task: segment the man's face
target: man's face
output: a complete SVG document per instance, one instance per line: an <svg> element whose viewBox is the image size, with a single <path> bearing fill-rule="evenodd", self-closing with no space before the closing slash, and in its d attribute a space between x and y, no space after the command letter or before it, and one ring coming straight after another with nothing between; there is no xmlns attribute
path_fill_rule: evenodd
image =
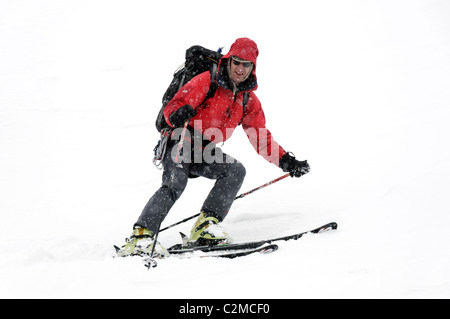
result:
<svg viewBox="0 0 450 319"><path fill-rule="evenodd" d="M252 62L246 61L243 62L243 60L234 58L235 57L231 57L230 62L230 78L236 85L240 83L246 79L251 71L253 66Z"/></svg>

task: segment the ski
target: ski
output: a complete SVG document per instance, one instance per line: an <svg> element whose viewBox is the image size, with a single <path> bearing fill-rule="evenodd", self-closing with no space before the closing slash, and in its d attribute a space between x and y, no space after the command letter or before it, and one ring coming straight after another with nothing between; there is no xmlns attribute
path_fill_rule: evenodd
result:
<svg viewBox="0 0 450 319"><path fill-rule="evenodd" d="M230 259L238 257L246 256L257 252L267 254L278 250L278 245L270 244L265 246L256 248L251 248L229 249L231 250L225 249L221 249L209 251L213 253L212 255L207 251L205 255L201 255L195 256L193 255L189 256L189 253L194 253L194 250L190 251L185 250L181 253L172 253L182 258L199 257L201 258L206 257L215 257L228 258ZM145 257L144 261L145 260L151 257L148 255L134 255L134 256ZM118 246L114 245L114 248L117 254L120 249ZM221 254L220 252L226 252ZM215 254L214 252L219 252ZM234 252L227 252L232 251Z"/></svg>
<svg viewBox="0 0 450 319"><path fill-rule="evenodd" d="M245 249L237 251L222 253L224 254L218 253L207 253L203 255L199 255L194 252L175 255L179 258L185 259L194 258L226 258L230 259L247 256L255 253L268 254L278 250L278 245L272 244L254 249ZM144 258L143 257L142 262L147 269L155 268L157 265L156 259L148 256Z"/></svg>
<svg viewBox="0 0 450 319"><path fill-rule="evenodd" d="M233 259L233 258L246 256L255 253L260 253L267 254L275 251L278 249L278 245L274 244L269 244L261 247L253 248L248 248L224 249L208 250L210 251L201 250L203 251L197 250L188 251L184 250L181 254L180 252L174 253L170 252L174 256L181 258L185 258L200 257L198 258L213 257L226 258Z"/></svg>
<svg viewBox="0 0 450 319"><path fill-rule="evenodd" d="M336 230L338 226L336 222L330 222L314 229L291 235L276 238L247 242L231 244L224 244L213 246L202 246L186 247L186 240L185 235L181 234L183 238L183 244L176 244L168 249L170 255L179 257L180 258L192 258L196 257L203 258L207 257L226 258L232 259L234 258L247 256L256 253L268 254L278 250L278 245L271 243L278 241L296 240L307 234L315 234L324 232L330 230ZM142 255L144 264L148 269L156 267L157 263L155 259L148 255ZM120 248L114 245L116 252L118 252ZM206 253L204 254L193 254L196 252Z"/></svg>
<svg viewBox="0 0 450 319"><path fill-rule="evenodd" d="M304 235L310 233L315 234L323 232L330 230L335 230L339 226L334 222L330 222L319 227L311 230L287 236L263 240L240 243L230 244L224 244L213 246L204 246L184 247L183 244L178 244L171 247L168 250L170 254L182 254L197 251L208 252L227 251L249 249L255 249L264 245L265 244L270 244L277 241L281 241L296 240L300 238ZM182 233L182 237L184 236Z"/></svg>

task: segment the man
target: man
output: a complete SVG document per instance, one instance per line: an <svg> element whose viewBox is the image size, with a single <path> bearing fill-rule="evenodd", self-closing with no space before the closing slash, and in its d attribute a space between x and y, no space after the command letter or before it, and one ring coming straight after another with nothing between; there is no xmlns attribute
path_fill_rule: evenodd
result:
<svg viewBox="0 0 450 319"><path fill-rule="evenodd" d="M178 159L179 134L172 134L162 161L164 169L161 187L150 199L135 224L131 237L118 253L119 256L151 253L154 245L154 257L166 257L168 253L159 243L155 243L153 238L158 231L161 223L173 205L183 192L187 184L188 178L200 176L215 180L215 184L203 204L200 215L192 228L189 241L201 245L212 245L232 242L231 237L219 226L227 214L243 182L245 175L245 169L243 165L216 146L229 138L236 127L241 124L255 150L268 161L278 166L285 172L290 172L292 176L299 177L309 172L308 161L299 161L278 145L265 125L266 121L260 102L254 92L257 88L256 68L259 51L255 42L247 38L238 38L227 53L219 62L216 78L218 88L213 97L204 101L211 84L210 72L205 72L195 77L181 88L164 109L164 116L167 123L178 133L184 125L188 121L187 137L182 141L183 149L182 161ZM243 99L249 99L245 104Z"/></svg>

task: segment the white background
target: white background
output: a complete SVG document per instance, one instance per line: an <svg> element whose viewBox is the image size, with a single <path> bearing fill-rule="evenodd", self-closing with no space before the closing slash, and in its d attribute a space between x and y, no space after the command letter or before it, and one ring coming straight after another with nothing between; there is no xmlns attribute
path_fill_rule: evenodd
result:
<svg viewBox="0 0 450 319"><path fill-rule="evenodd" d="M123 1L113 0L41 1L21 0L0 2L0 298L410 298L450 298L449 204L450 152L447 141L450 134L450 3L444 0L316 1ZM160 184L160 172L152 164L152 150L159 136L153 125L164 93L176 68L183 62L185 49L196 44L213 49L224 46L225 53L237 37L248 37L257 42L260 52L257 69L259 87L257 92L266 114L268 128L283 147L311 164L311 172L300 179L287 179L235 202L224 226L236 242L293 234L333 220L339 223L339 230L319 235L309 235L296 242L281 242L279 252L231 260L194 258L161 260L158 267L147 272L138 258L113 259L113 244L122 245L146 202ZM248 169L243 192L283 175L282 171L256 154L240 128L223 146L224 151L239 159ZM192 181L165 221L163 226L197 213L214 181L198 179ZM192 221L160 234L160 242L167 247L178 242L178 231L189 233Z"/></svg>

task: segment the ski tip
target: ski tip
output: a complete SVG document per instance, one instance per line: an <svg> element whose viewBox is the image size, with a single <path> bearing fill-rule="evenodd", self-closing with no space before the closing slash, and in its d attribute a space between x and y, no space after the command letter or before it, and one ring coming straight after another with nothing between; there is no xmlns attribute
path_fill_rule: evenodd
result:
<svg viewBox="0 0 450 319"><path fill-rule="evenodd" d="M259 252L262 254L268 254L278 250L279 246L275 244L271 244L271 245L266 246L262 248L261 248Z"/></svg>
<svg viewBox="0 0 450 319"><path fill-rule="evenodd" d="M331 222L311 231L311 233L319 233L331 230L336 230L338 228L338 224L335 222Z"/></svg>
<svg viewBox="0 0 450 319"><path fill-rule="evenodd" d="M338 228L338 224L335 222L331 222L323 226L318 229L317 233L321 232L325 232L331 230L336 230Z"/></svg>
<svg viewBox="0 0 450 319"><path fill-rule="evenodd" d="M119 252L120 248L118 246L114 245L114 250L115 248L116 253Z"/></svg>

